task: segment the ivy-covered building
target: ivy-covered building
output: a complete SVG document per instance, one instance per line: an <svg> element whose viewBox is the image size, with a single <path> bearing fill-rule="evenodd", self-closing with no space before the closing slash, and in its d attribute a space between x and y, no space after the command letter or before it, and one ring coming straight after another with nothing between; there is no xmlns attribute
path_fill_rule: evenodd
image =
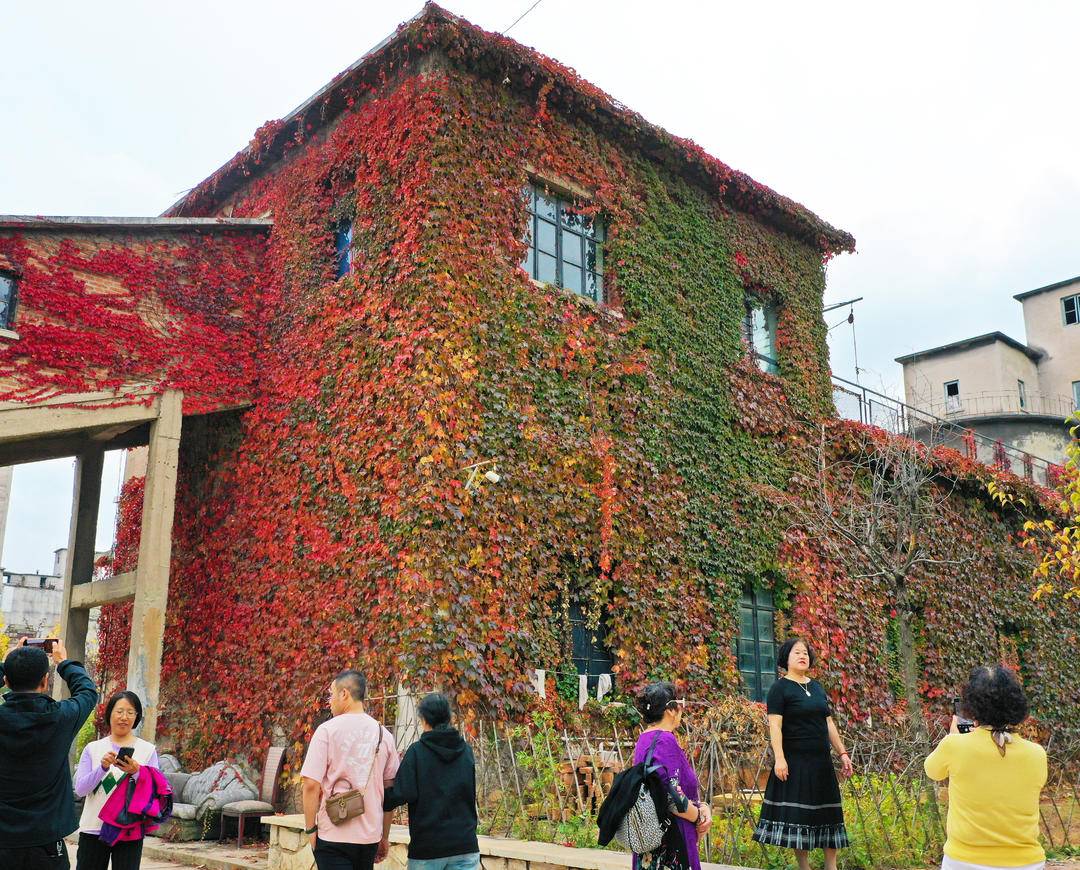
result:
<svg viewBox="0 0 1080 870"><path fill-rule="evenodd" d="M531 672L614 671L617 690L660 675L678 678L694 696L763 695L774 674L775 638L791 627L809 633L821 647L823 677L848 716L896 712L890 606L862 581L845 576L798 528L783 503L807 454L806 426L826 420L841 451L866 433L834 421L825 327L821 314L825 264L855 241L807 210L640 117L557 62L431 5L286 118L263 126L245 149L166 212L165 218L270 219L256 304L245 307L244 408L184 419L165 635L162 721L186 752L207 758L226 745L264 746L276 730L301 741L313 726L330 669L350 662L364 667L378 688L451 686L460 703L514 716L532 702ZM1012 539L1018 527L981 494L988 470L957 458L952 508L935 538L973 552L954 574L921 579L922 694L933 705L977 659L1021 655L1045 716L1065 718L1077 692L1053 681L1061 638L1076 638L1076 607L1037 612L1027 605L1030 561ZM128 652L124 604L102 618L102 661L116 674ZM157 385L199 394L199 372L172 366ZM990 602L965 592L974 581L994 586ZM130 546L131 523L118 543L118 571ZM135 490L121 509L138 515Z"/></svg>

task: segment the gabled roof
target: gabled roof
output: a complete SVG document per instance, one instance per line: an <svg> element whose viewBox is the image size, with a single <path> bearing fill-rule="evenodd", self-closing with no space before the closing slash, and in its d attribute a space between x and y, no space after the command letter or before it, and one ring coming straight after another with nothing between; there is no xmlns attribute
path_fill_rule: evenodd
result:
<svg viewBox="0 0 1080 870"><path fill-rule="evenodd" d="M961 351L988 344L999 342L1020 351L1036 362L1042 359L1043 354L1027 345L1022 343L999 331L993 332L961 340L944 345L895 358L896 363L904 364L928 357Z"/></svg>
<svg viewBox="0 0 1080 870"><path fill-rule="evenodd" d="M416 17L412 18L283 119L262 125L249 145L164 212L169 216L183 216L209 212L253 175L345 112L359 90L378 87L383 73L410 63L435 50L450 63L532 93L550 85L545 95L549 104L558 104L580 116L604 122L633 147L691 173L734 208L750 213L829 254L855 250L853 236L828 224L810 210L712 157L693 141L673 135L651 123L557 61L500 34L487 32L429 1Z"/></svg>
<svg viewBox="0 0 1080 870"><path fill-rule="evenodd" d="M1080 276L1076 276L1068 279L1016 294L1013 298L1018 301L1022 301L1032 296L1045 292L1056 290L1069 285L1080 281Z"/></svg>

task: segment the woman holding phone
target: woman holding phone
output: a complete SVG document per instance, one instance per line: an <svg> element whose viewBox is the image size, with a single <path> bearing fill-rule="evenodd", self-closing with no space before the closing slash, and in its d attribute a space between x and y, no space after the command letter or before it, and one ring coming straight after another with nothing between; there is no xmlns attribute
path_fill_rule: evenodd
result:
<svg viewBox="0 0 1080 870"><path fill-rule="evenodd" d="M134 730L142 720L142 705L137 695L129 691L119 691L111 697L105 708L105 719L110 731L108 736L88 744L82 754L74 781L75 794L85 799L80 820L76 870L107 870L111 859L112 870L138 870L141 860L142 840L122 841L110 846L100 839L101 823L99 815L113 789L127 777L137 777L142 766L159 767L159 759L154 745L135 736Z"/></svg>
<svg viewBox="0 0 1080 870"><path fill-rule="evenodd" d="M1044 748L1014 733L1029 714L1028 700L1016 675L1006 666L996 665L973 669L958 710L970 716L971 729L961 730L960 716L954 715L950 732L924 761L925 773L935 781L949 780L949 800L942 870L1043 870L1046 855L1040 841L1040 795L1047 778L1047 756Z"/></svg>

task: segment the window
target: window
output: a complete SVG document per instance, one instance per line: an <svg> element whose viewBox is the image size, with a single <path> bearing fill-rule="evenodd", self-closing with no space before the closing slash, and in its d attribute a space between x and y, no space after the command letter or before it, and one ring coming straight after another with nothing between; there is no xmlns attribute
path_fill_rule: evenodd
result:
<svg viewBox="0 0 1080 870"><path fill-rule="evenodd" d="M1017 383L1018 387L1018 397L1020 410L1026 410L1027 406L1026 395L1026 389L1024 381L1018 379Z"/></svg>
<svg viewBox="0 0 1080 870"><path fill-rule="evenodd" d="M11 329L14 324L15 310L17 298L17 281L15 276L9 273L0 272L0 329Z"/></svg>
<svg viewBox="0 0 1080 870"><path fill-rule="evenodd" d="M745 311L742 327L742 337L748 349L755 357L759 367L764 371L775 374L779 371L775 348L777 315L775 305L761 303L748 297L745 303Z"/></svg>
<svg viewBox="0 0 1080 870"><path fill-rule="evenodd" d="M39 588L44 589L46 588L46 577L43 576L39 578Z"/></svg>
<svg viewBox="0 0 1080 870"><path fill-rule="evenodd" d="M335 250L336 278L339 279L348 274L351 268L351 261L353 230L353 225L351 221L341 221L337 226L335 232Z"/></svg>
<svg viewBox="0 0 1080 870"><path fill-rule="evenodd" d="M526 240L528 247L522 266L531 277L542 282L551 283L598 302L603 302L603 253L604 229L601 221L579 214L567 202L542 192L533 185L524 191L529 213L529 223Z"/></svg>
<svg viewBox="0 0 1080 870"><path fill-rule="evenodd" d="M959 381L951 381L944 384L946 413L958 412L961 408L960 401Z"/></svg>
<svg viewBox="0 0 1080 870"><path fill-rule="evenodd" d="M571 603L569 611L572 639L572 656L578 675L587 675L589 692L595 695L599 675L604 674L612 674L614 661L612 656L606 645L606 626L602 617L596 631L591 630L586 623L585 615L578 603Z"/></svg>
<svg viewBox="0 0 1080 870"><path fill-rule="evenodd" d="M1080 381L1072 381L1072 387L1074 407L1076 410L1080 410Z"/></svg>
<svg viewBox="0 0 1080 870"><path fill-rule="evenodd" d="M1074 325L1080 322L1080 295L1075 295L1070 297L1066 297L1062 300L1064 321L1065 325Z"/></svg>
<svg viewBox="0 0 1080 870"><path fill-rule="evenodd" d="M769 593L746 587L743 592L739 607L739 637L737 643L737 653L738 667L743 680L745 694L754 701L764 701L769 688L776 679L776 645L774 635L774 624L775 610Z"/></svg>

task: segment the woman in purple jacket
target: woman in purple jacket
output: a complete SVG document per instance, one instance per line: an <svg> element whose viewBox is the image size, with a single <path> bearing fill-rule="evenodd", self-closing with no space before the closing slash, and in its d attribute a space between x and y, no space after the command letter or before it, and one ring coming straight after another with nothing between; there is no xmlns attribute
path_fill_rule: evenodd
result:
<svg viewBox="0 0 1080 870"><path fill-rule="evenodd" d="M637 706L643 718L644 728L635 745L634 763L643 762L651 747L653 764L658 768L657 773L668 790L671 821L660 848L648 854L634 856L634 870L701 870L697 839L711 826L711 814L708 804L699 800L699 783L693 767L673 733L681 724L686 700L678 698L675 686L670 681L650 684L638 695Z"/></svg>

